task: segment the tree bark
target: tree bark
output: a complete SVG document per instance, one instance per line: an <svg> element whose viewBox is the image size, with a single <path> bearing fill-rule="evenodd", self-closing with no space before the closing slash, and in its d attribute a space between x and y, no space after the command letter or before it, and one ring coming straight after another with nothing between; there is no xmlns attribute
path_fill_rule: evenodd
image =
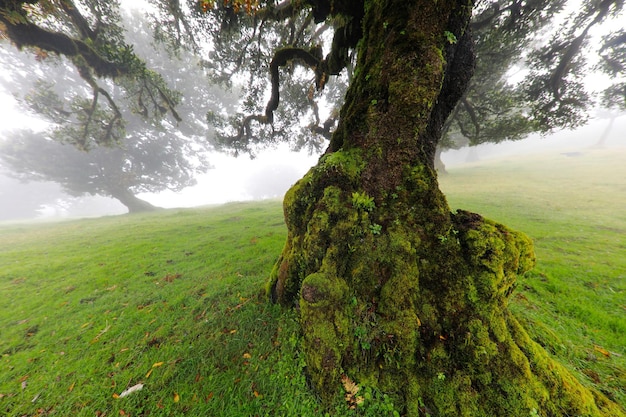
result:
<svg viewBox="0 0 626 417"><path fill-rule="evenodd" d="M111 196L119 201L128 208L128 213L135 213L155 211L159 209L159 208L155 206L144 200L140 199L134 195L131 191L126 189L122 190L116 190L111 192Z"/></svg>
<svg viewBox="0 0 626 417"><path fill-rule="evenodd" d="M373 387L391 395L407 415L466 416L503 416L622 415L623 410L595 391L589 391L534 343L506 307L517 276L533 267L535 260L530 238L470 212L451 213L445 198L439 189L434 164L435 151L445 119L464 92L473 70L473 49L468 27L473 2L460 0L366 0L363 33L359 49L357 67L328 150L319 161L285 196L284 210L289 236L267 286L273 301L299 308L307 367L313 385L327 405L339 394L339 382L344 374L361 385Z"/></svg>

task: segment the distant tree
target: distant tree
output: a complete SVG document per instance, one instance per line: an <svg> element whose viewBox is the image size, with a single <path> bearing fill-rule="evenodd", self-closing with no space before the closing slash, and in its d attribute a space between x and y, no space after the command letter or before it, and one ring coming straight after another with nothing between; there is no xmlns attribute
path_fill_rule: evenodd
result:
<svg viewBox="0 0 626 417"><path fill-rule="evenodd" d="M136 193L161 191L165 189L179 190L194 183L193 178L194 168L181 153L163 152L168 147L180 145L173 136L135 138L120 147L98 147L87 153L69 145L65 145L46 138L43 134L26 131L21 131L9 140L0 143L0 161L5 167L10 168L9 175L24 181L52 181L61 185L64 191L73 196L80 196L85 194L109 196L118 200L128 208L129 212L149 211L156 208L150 204L136 197Z"/></svg>
<svg viewBox="0 0 626 417"><path fill-rule="evenodd" d="M195 45L204 50L211 76L242 80L244 98L238 115L211 114L212 121L223 123L220 138L235 150L254 149L257 143L283 139L294 142L295 132L308 124L296 115L305 115L315 121L315 90L322 90L336 74L348 73L349 84L340 112L327 117L335 126L328 147L318 163L287 194L283 204L289 236L267 284L270 299L297 310L303 333L302 348L312 386L327 406L335 398L342 380L361 382L389 394L404 415L471 416L583 415L588 416L625 416L624 409L593 388L585 386L534 341L507 306L518 276L536 263L530 238L474 213L460 210L452 213L438 185L433 161L447 120L470 86L475 64L471 22L472 12L494 11L489 26L522 26L527 13L536 12L530 33L538 36L520 55L528 58L524 87L535 107L525 110L538 122L553 126L586 109L587 95L576 75L581 68L581 49L592 24L622 12L624 1L585 2L571 22L545 44L538 41L547 21L556 27L556 11L568 2L549 0L526 1L416 0L305 0L301 1L201 0L182 5L179 1L160 1L160 35L167 35L169 44ZM608 54L624 41L619 35L609 35L616 45L604 49ZM325 28L332 33L317 36ZM309 132L311 143L318 140Z"/></svg>
<svg viewBox="0 0 626 417"><path fill-rule="evenodd" d="M68 116L67 122L73 124L73 130L64 139L82 149L88 149L101 144L112 144L124 137L124 122L118 101L112 98L109 87L99 82L101 78L114 80L117 86L124 90L125 98L139 113L158 121L168 113L176 120L182 120L174 108L179 103L180 96L168 87L160 75L147 67L144 61L135 54L133 47L125 41L118 1L82 1L77 4L70 0L53 1L49 0L1 0L0 5L0 32L20 49L29 48L41 62L50 57L64 57L69 60L86 85L80 97L72 100L73 111Z"/></svg>
<svg viewBox="0 0 626 417"><path fill-rule="evenodd" d="M84 82L63 60L47 58L44 66L46 77L38 80L24 69L35 64L33 59L11 57L11 68L6 68L7 72L13 72L13 90L18 84L22 91L30 84L31 90L22 100L34 113L50 122L51 128L42 134L29 131L19 132L0 143L0 163L11 170L10 175L25 181L53 181L59 183L68 194L76 196L87 194L108 196L117 199L132 212L154 210L152 205L136 197L136 193L157 192L168 189L178 191L195 183L194 175L208 169L207 152L210 147L204 115L207 102L215 102L216 89L205 83L198 85L195 81L205 77L196 58L187 53L172 57L161 48L155 50L150 44L152 37L143 18L135 14L126 26L130 28L127 37L133 41L136 53L149 57L147 61L181 91L185 92L185 102L179 104L178 111L185 111L186 120L176 125L157 119L149 118L144 103L153 98L139 96L136 102L123 99L127 91L113 84L107 86L109 97L116 103L124 125L124 137L116 138L117 146L103 142L104 146L91 146L91 150L77 145L81 137L90 140L99 133L84 130L85 125L79 121L87 114L84 110Z"/></svg>

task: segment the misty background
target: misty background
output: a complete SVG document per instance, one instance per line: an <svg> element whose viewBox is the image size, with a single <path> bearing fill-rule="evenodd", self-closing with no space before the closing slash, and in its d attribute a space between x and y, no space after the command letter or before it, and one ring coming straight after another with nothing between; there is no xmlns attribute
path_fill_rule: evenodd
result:
<svg viewBox="0 0 626 417"><path fill-rule="evenodd" d="M286 146L260 152L254 160L246 156L234 157L219 153L212 153L209 159L213 168L197 177L198 183L179 192L168 191L155 194L141 194L138 196L157 206L165 208L186 207L221 204L226 202L282 198L289 187L305 174L316 162L320 155L303 152L290 152ZM442 159L448 169L470 164L478 164L499 158L518 155L551 154L555 158L575 158L599 148L610 148L626 153L626 116L622 115L612 120L608 118L596 118L587 125L574 131L561 131L545 137L534 135L524 140L482 145L446 151L442 154ZM63 192L60 186L52 182L22 182L0 174L0 221L8 221L37 219L42 220L124 214L128 209L115 199L98 196L74 197ZM6 119L2 121L3 128L10 122ZM3 100L12 99L5 94ZM12 120L18 120L18 112ZM2 135L7 134L7 130L3 129Z"/></svg>
<svg viewBox="0 0 626 417"><path fill-rule="evenodd" d="M287 189L300 178L317 162L320 152L291 152L288 145L279 145L256 153L255 158L243 155L236 158L225 153L211 152L206 153L207 171L194 174L197 183L177 191L146 192L136 194L139 198L161 208L190 207L220 204L227 202L282 198ZM588 124L576 130L564 130L545 136L534 134L523 140L502 142L497 144L489 143L444 151L440 157L448 170L468 164L479 164L498 158L534 154L550 154L557 158L575 158L599 148L612 148L626 150L626 115L603 109L594 114ZM78 196L67 194L61 185L50 181L26 181L13 178L7 166L0 166L0 221L49 220L123 214L128 212L128 208L115 199L86 193ZM41 118L27 111L23 102L25 91L24 81L31 74L19 73L9 63L9 57L17 56L32 63L37 58L16 50L4 40L0 48L5 65L0 65L0 140L12 140L19 130L27 128L36 132L45 130L47 125ZM193 102L191 108L200 114L195 121L197 130L208 129L203 119L206 109ZM183 74L181 83L175 88L196 90L198 83L188 83L195 74ZM601 86L606 80L591 78L585 82ZM53 82L61 85L68 80L54 79L55 75L46 74ZM224 96L224 108L233 97ZM192 110L182 108L185 116ZM159 57L155 55L152 59L159 63ZM208 90L203 94L218 94ZM182 134L197 135L197 131Z"/></svg>

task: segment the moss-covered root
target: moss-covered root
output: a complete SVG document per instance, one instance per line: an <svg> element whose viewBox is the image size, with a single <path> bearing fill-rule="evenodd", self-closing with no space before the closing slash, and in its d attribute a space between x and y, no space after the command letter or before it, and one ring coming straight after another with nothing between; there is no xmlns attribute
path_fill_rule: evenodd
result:
<svg viewBox="0 0 626 417"><path fill-rule="evenodd" d="M456 297L443 293L440 297L457 300L457 307L463 299L469 300L455 322L450 320L451 311L444 302L438 310L445 315L447 324L441 328L450 332L428 348L423 361L416 366L422 401L433 416L541 416L550 417L573 416L625 416L624 410L597 391L583 386L571 373L549 356L543 348L529 338L528 334L506 308L506 303L514 285L516 275L529 269L534 263L531 241L523 235L473 213L461 211L452 217L464 261L463 284L451 290L466 292Z"/></svg>
<svg viewBox="0 0 626 417"><path fill-rule="evenodd" d="M329 273L320 272L309 275L302 283L300 302L301 316L301 323L305 338L304 349L310 376L314 387L321 393L331 392L338 387L338 383L342 370L342 359L345 354L345 347L350 345L348 334L349 322L344 310L347 305L349 289L345 281ZM324 399L332 399L332 395L323 395Z"/></svg>
<svg viewBox="0 0 626 417"><path fill-rule="evenodd" d="M383 234L361 240L361 249L351 252L349 266L342 267L343 274L338 273L336 256L325 257L318 272L311 273L301 282L299 302L304 340L303 347L312 384L325 402L329 403L335 398L344 372L357 382L392 395L395 403L409 416L539 416L550 417L573 416L616 417L625 415L624 410L598 392L584 386L569 372L528 336L526 332L506 308L517 275L529 269L534 263L532 243L526 236L475 214L461 211L452 216L453 238L436 243L448 252L439 262L449 267L429 271L426 265L418 272L417 248L421 242L392 228ZM389 275L377 291L376 284L364 279L366 272ZM383 263L382 253L394 254L394 266ZM336 249L331 245L325 253L335 253Z"/></svg>
<svg viewBox="0 0 626 417"><path fill-rule="evenodd" d="M626 415L620 406L611 402L602 394L584 386L565 368L548 356L544 349L530 339L524 330L512 316L506 315L493 321L504 320L504 338L498 342L489 336L489 325L478 321L470 323L468 336L461 344L452 349L436 348L430 351L431 360L424 366L428 371L420 376L421 395L427 411L435 417L528 416L556 417L573 416L617 417ZM450 367L454 361L456 366Z"/></svg>

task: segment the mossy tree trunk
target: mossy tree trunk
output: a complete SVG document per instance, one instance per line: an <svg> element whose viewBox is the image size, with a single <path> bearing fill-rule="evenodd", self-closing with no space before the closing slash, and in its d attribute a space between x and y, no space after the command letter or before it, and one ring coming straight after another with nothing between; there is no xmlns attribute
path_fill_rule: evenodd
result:
<svg viewBox="0 0 626 417"><path fill-rule="evenodd" d="M534 266L532 242L525 236L470 212L451 213L435 177L434 155L444 121L465 89L474 67L471 37L466 31L473 2L460 0L373 0L365 2L364 33L359 47L357 67L342 110L340 123L327 151L316 166L285 195L284 207L289 237L268 284L273 301L299 307L307 366L313 385L327 402L336 395L342 375L393 395L408 415L465 416L505 416L620 415L621 410L598 394L586 389L532 341L506 307L517 276Z"/></svg>

